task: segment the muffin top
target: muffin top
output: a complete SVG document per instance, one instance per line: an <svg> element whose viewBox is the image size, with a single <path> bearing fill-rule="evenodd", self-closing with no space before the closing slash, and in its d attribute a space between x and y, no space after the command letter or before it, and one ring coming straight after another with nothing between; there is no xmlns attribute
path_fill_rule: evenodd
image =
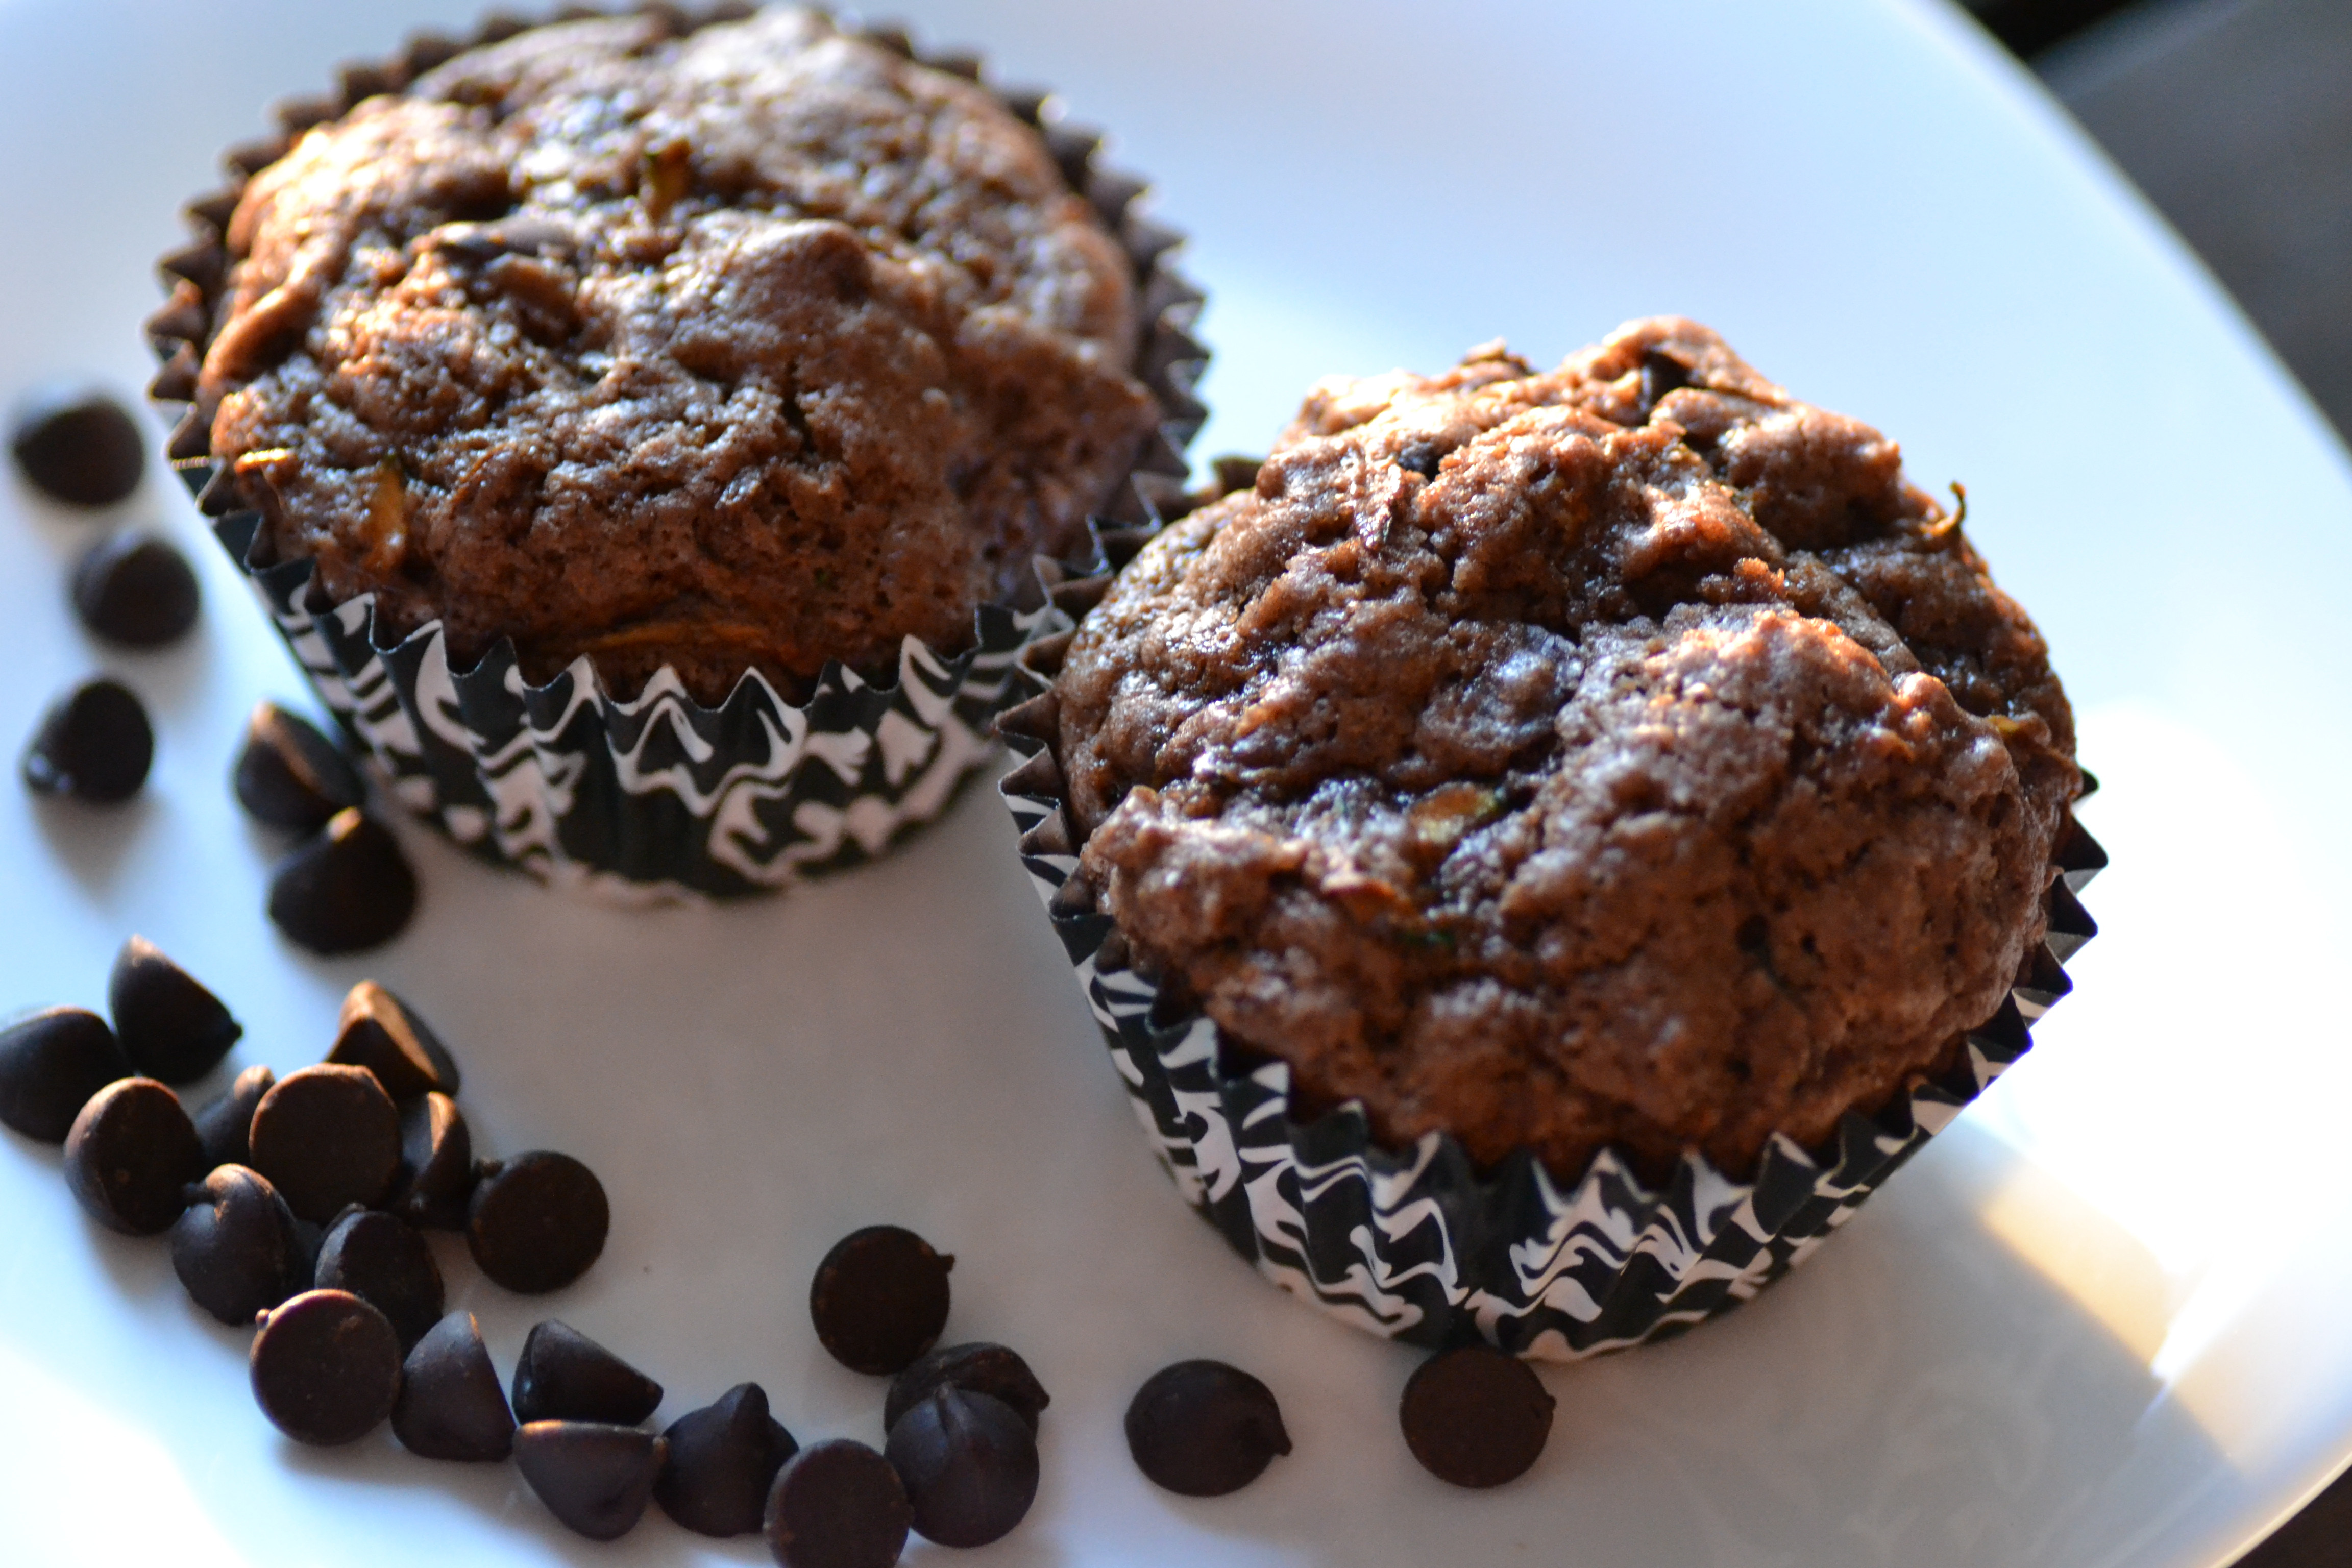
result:
<svg viewBox="0 0 2352 1568"><path fill-rule="evenodd" d="M230 285L198 385L214 442L277 559L310 558L334 599L373 592L380 621L403 633L438 616L461 666L509 636L533 680L587 653L609 688L629 692L667 662L708 702L754 665L784 682L843 663L887 662L908 634L945 648L969 640L976 604L1016 595L1034 554L1070 550L1158 417L1148 392L1129 374L1139 327L1131 263L1036 135L978 86L839 34L813 12L775 10L677 37L659 16L546 26L467 54L313 131L249 184L229 226Z"/></svg>
<svg viewBox="0 0 2352 1568"><path fill-rule="evenodd" d="M1608 1144L1655 1176L1687 1149L1745 1174L1777 1129L1807 1146L1955 1058L1963 1032L1990 1017L2042 933L2052 847L2079 786L2070 710L2034 626L1990 578L1955 519L1904 479L1897 447L1868 426L1794 399L1691 321L1636 321L1546 374L1491 346L1446 374L1322 383L1247 489L1190 515L1144 549L1080 628L1059 679L1059 747L1082 867L1139 967L1213 1017L1227 1040L1287 1061L1305 1113L1359 1100L1383 1142L1450 1130L1481 1163L1525 1145L1567 1180Z"/></svg>

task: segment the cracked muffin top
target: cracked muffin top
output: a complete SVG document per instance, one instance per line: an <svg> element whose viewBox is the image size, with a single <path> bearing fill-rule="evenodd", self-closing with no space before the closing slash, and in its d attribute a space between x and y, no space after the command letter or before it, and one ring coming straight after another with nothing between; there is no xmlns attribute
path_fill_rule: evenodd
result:
<svg viewBox="0 0 2352 1568"><path fill-rule="evenodd" d="M1545 374L1492 346L1446 374L1326 381L1246 489L1187 517L1144 549L1078 630L1059 679L1059 746L1081 868L1139 967L1207 1012L1228 1040L1287 1062L1303 1114L1353 1099L1391 1146L1443 1129L1485 1163L1523 1146L1570 1181L1607 1145L1654 1177L1687 1150L1744 1176L1776 1130L1807 1147L1955 1058L1964 1032L1991 1016L2042 933L2052 848L2079 787L2070 710L2036 629L1876 430L1794 399L1691 321L1637 321Z"/></svg>
<svg viewBox="0 0 2352 1568"><path fill-rule="evenodd" d="M248 185L229 226L230 285L197 387L214 442L276 559L310 558L332 599L375 594L379 622L402 634L439 617L460 668L508 637L534 681L588 654L608 688L626 694L667 663L708 703L755 666L789 689L826 663L887 664L908 634L945 649L969 641L976 605L1016 596L1034 554L1068 552L1155 422L1151 397L1129 374L1139 328L1131 263L1034 132L974 84L837 33L814 12L774 10L679 36L658 16L546 26L468 53L308 134Z"/></svg>

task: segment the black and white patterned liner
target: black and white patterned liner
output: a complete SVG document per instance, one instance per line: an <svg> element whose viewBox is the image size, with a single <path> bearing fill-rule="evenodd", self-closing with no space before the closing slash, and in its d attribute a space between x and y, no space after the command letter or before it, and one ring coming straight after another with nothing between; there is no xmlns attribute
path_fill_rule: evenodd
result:
<svg viewBox="0 0 2352 1568"><path fill-rule="evenodd" d="M607 695L584 658L541 686L529 685L503 641L470 670L453 666L437 621L398 638L378 635L372 595L333 604L314 591L312 564L255 559L259 523L209 460L213 409L197 402L197 368L216 321L229 267L222 237L247 178L281 156L301 132L378 92L394 91L466 47L512 35L521 25L493 19L468 37L420 35L394 60L344 67L337 94L280 104L278 133L226 154L233 183L186 209L195 241L159 263L173 298L146 325L163 368L149 390L158 402L185 404L166 450L329 708L373 760L392 795L479 854L529 869L552 883L626 902L745 895L880 853L898 834L935 815L991 751L990 721L1010 695L1014 658L1024 642L1070 624L1055 605L982 606L971 647L950 657L908 637L887 682L829 664L804 701L787 701L759 671L750 671L718 709L699 705L667 667L629 701ZM1014 114L1038 128L1068 179L1123 241L1136 271L1144 330L1133 370L1160 403L1162 420L1095 526L1097 540L1149 534L1184 488L1186 447L1206 416L1192 391L1208 355L1189 331L1203 296L1166 262L1181 236L1134 211L1145 184L1098 163L1099 133L1053 117L1045 93L992 89ZM915 51L903 31L881 26L857 36L978 82L982 66L968 53ZM685 21L694 26L748 12L735 5Z"/></svg>
<svg viewBox="0 0 2352 1568"><path fill-rule="evenodd" d="M1664 1191L1653 1191L1608 1150L1565 1187L1524 1149L1481 1172L1451 1136L1432 1132L1401 1152L1374 1143L1360 1109L1351 1103L1308 1122L1290 1115L1288 1066L1234 1051L1205 1016L1165 1005L1155 986L1124 964L1125 944L1075 873L1078 858L1052 746L1055 703L1047 687L1069 638L1047 636L1020 660L1019 677L1037 696L1003 714L998 728L1024 761L999 785L1021 833L1021 857L1049 912L1143 1128L1181 1194L1244 1258L1284 1289L1367 1331L1435 1349L1477 1337L1519 1355L1563 1362L1669 1337L1746 1300L1809 1256L1886 1178L2030 1047L2028 1026L2070 988L2060 963L2096 931L2074 895L2105 863L2105 852L2075 824L2064 837L2050 900L2050 934L2027 979L1968 1040L1964 1061L1872 1116L1848 1113L1830 1144L1810 1152L1776 1134L1753 1182L1739 1182L1688 1153ZM1058 602L1081 615L1101 585L1066 587Z"/></svg>

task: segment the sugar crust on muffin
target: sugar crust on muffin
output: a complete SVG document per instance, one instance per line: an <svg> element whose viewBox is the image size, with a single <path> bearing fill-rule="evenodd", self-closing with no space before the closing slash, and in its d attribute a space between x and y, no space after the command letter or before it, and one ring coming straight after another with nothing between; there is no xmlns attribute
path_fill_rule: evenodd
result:
<svg viewBox="0 0 2352 1568"><path fill-rule="evenodd" d="M1324 382L1247 489L1185 518L1147 546L1082 626L1059 677L1059 753L1087 878L1141 967L1213 1017L1231 1042L1287 1061L1305 1110L1359 1100L1383 1142L1448 1130L1485 1163L1525 1146L1567 1179L1609 1145L1655 1174L1688 1149L1744 1174L1776 1130L1808 1146L1954 1058L1963 1033L1992 1014L2042 934L2051 850L2079 786L2070 710L2031 620L1993 583L1954 518L1904 478L1897 447L1867 426L1791 398L1695 322L1640 321L1543 374L1494 345L1445 374Z"/></svg>
<svg viewBox="0 0 2352 1568"><path fill-rule="evenodd" d="M614 689L627 692L667 662L707 701L755 665L786 683L842 662L887 662L908 634L945 648L969 640L976 604L1017 596L1033 555L1069 551L1156 421L1150 395L1129 374L1139 324L1130 263L1036 135L978 86L835 32L814 12L780 8L678 37L651 16L546 26L472 51L308 134L250 183L229 226L230 284L198 384L217 458L263 518L268 555L313 559L329 597L374 594L380 624L403 632L438 617L461 666L510 636L528 676L542 680L584 652Z"/></svg>

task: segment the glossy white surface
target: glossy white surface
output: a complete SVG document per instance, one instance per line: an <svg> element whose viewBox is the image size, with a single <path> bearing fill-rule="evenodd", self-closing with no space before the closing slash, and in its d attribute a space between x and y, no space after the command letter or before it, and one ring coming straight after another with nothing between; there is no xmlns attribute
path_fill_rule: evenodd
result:
<svg viewBox="0 0 2352 1568"><path fill-rule="evenodd" d="M2352 729L2338 675L2352 561L2352 479L2342 452L2197 269L2034 88L1952 11L1895 0L1607 5L1202 0L1176 12L1070 0L908 5L929 38L985 44L1005 78L1052 81L1161 185L1157 212L1194 233L1191 268L1213 291L1211 452L1262 447L1316 374L1438 364L1496 334L1544 362L1633 314L1671 309L1712 321L1770 375L1899 436L1921 480L1966 479L1979 543L2049 633L2105 791L2085 814L2116 859L2086 900L2104 928L2031 1057L1796 1278L1677 1344L1545 1375L1562 1401L1553 1445L1531 1476L1493 1495L1449 1493L1406 1458L1391 1414L1412 1357L1332 1325L1261 1285L1179 1205L1139 1141L986 791L891 862L777 902L639 916L564 903L412 831L428 903L414 932L374 960L316 963L278 942L259 913L269 843L236 818L223 781L238 720L257 697L299 698L298 678L161 469L122 516L168 525L204 566L205 625L173 654L127 658L91 646L64 610L59 575L87 530L0 480L0 737L13 750L50 693L94 666L123 671L158 710L161 756L144 799L111 816L0 795L0 1007L99 1000L114 946L141 930L218 987L248 1027L231 1066L314 1059L345 985L373 973L414 997L464 1055L477 1137L494 1150L565 1147L601 1171L615 1200L612 1249L580 1287L541 1302L502 1296L450 1260L504 1367L536 1317L560 1313L666 1381L665 1419L750 1377L798 1435L877 1436L880 1386L833 1366L805 1327L804 1282L834 1237L878 1218L913 1225L960 1256L951 1334L1014 1342L1055 1392L1036 1513L980 1564L1561 1563L1605 1565L2221 1564L2317 1487L2352 1449L2352 1237L2338 1194L2347 1030L2338 994L2352 836L2337 803ZM329 1454L278 1440L245 1395L242 1342L184 1302L162 1247L100 1233L68 1202L52 1152L0 1133L0 1504L11 1564L763 1562L755 1543L706 1544L656 1516L616 1547L568 1537L506 1469L430 1465L378 1438ZM276 95L314 89L336 58L383 50L409 23L465 17L465 0L328 7L299 0L0 0L1 396L49 372L94 369L134 394L149 370L136 335L176 207ZM1157 1364L1197 1353L1241 1362L1281 1395L1297 1448L1247 1493L1204 1504L1156 1493L1133 1472L1118 1433L1125 1396Z"/></svg>

